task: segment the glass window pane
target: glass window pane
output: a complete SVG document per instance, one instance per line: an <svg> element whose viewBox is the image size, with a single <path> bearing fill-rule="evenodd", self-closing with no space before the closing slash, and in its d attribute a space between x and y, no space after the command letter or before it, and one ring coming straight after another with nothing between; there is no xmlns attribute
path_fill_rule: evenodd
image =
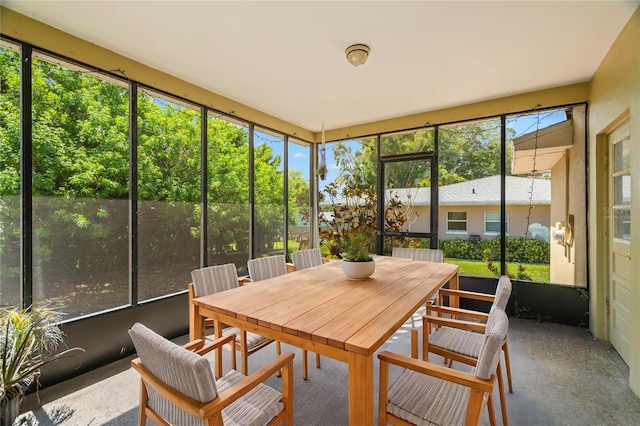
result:
<svg viewBox="0 0 640 426"><path fill-rule="evenodd" d="M438 153L439 167L438 173L440 210L439 219L440 238L439 247L443 250L446 261L460 265L460 275L483 276L495 275L487 266L485 259L487 251L493 257L499 259L500 253L494 250L497 234L485 236L485 211L500 211L500 185L501 161L500 120L486 120L439 127Z"/></svg>
<svg viewBox="0 0 640 426"><path fill-rule="evenodd" d="M434 150L434 131L431 127L430 129L415 130L410 132L405 132L383 135L381 143L382 156L413 153L426 152Z"/></svg>
<svg viewBox="0 0 640 426"><path fill-rule="evenodd" d="M140 91L138 101L138 233L139 237L138 250L138 296L141 301L186 290L186 285L191 279L190 272L199 267L200 228L201 120L199 110L162 96Z"/></svg>
<svg viewBox="0 0 640 426"><path fill-rule="evenodd" d="M129 300L129 208L128 201L129 149L128 120L129 94L127 88L107 81L96 74L69 68L50 62L42 55L33 60L33 217L34 247L33 264L34 302L53 299L62 304L69 317L89 314L127 304Z"/></svg>
<svg viewBox="0 0 640 426"><path fill-rule="evenodd" d="M422 248L430 248L430 239L428 238L404 237L390 236L385 236L384 251L383 255L391 255L394 247Z"/></svg>
<svg viewBox="0 0 640 426"><path fill-rule="evenodd" d="M631 210L627 208L619 208L613 207L614 218L613 216L614 224L614 238L630 241L630 228Z"/></svg>
<svg viewBox="0 0 640 426"><path fill-rule="evenodd" d="M254 258L284 254L284 169L283 165L284 143L282 136L271 134L267 131L256 128L254 132L254 158L255 184L254 241L255 249Z"/></svg>
<svg viewBox="0 0 640 426"><path fill-rule="evenodd" d="M430 227L431 169L430 160L416 160L414 161L390 162L385 164L384 168L385 178L385 231L430 232Z"/></svg>
<svg viewBox="0 0 640 426"><path fill-rule="evenodd" d="M451 221L461 221L459 220L466 221L467 219L467 213L465 212L448 212L448 219Z"/></svg>
<svg viewBox="0 0 640 426"><path fill-rule="evenodd" d="M457 231L465 231L467 230L467 226L466 222L457 222L453 221L455 222L448 222L448 230Z"/></svg>
<svg viewBox="0 0 640 426"><path fill-rule="evenodd" d="M309 221L310 179L310 158L311 148L310 144L290 138L288 142L288 231L288 248L287 259L290 260L290 253L297 250L309 248L310 226Z"/></svg>
<svg viewBox="0 0 640 426"><path fill-rule="evenodd" d="M615 205L629 205L631 202L631 182L630 175L622 175L614 177L614 201Z"/></svg>
<svg viewBox="0 0 640 426"><path fill-rule="evenodd" d="M487 212L486 211L485 216L486 221L500 221L500 212Z"/></svg>
<svg viewBox="0 0 640 426"><path fill-rule="evenodd" d="M368 244L370 253L376 252L377 212L377 196L376 181L377 169L376 138L370 138L336 143L331 145L327 144L326 155L326 162L328 170L327 180L319 180L319 224L320 242L323 253L334 258L339 258L342 251L340 241L340 234L355 227L364 230L369 237Z"/></svg>
<svg viewBox="0 0 640 426"><path fill-rule="evenodd" d="M501 229L501 225L500 222L486 222L485 232L490 233L500 233Z"/></svg>
<svg viewBox="0 0 640 426"><path fill-rule="evenodd" d="M248 129L239 123L209 115L208 120L208 148L207 163L208 182L207 197L208 203L207 262L209 266L230 263L235 263L240 275L247 275L246 263L249 258L249 207L248 203L249 189L249 158Z"/></svg>
<svg viewBox="0 0 640 426"><path fill-rule="evenodd" d="M21 234L20 221L20 69L20 51L17 46L2 42L0 49L0 118L0 188L0 304L6 306L16 306L20 304L20 283L21 251L20 238Z"/></svg>
<svg viewBox="0 0 640 426"><path fill-rule="evenodd" d="M614 172L619 172L630 169L630 158L631 151L630 140L630 136L626 136L626 138L620 141L615 144L614 157Z"/></svg>

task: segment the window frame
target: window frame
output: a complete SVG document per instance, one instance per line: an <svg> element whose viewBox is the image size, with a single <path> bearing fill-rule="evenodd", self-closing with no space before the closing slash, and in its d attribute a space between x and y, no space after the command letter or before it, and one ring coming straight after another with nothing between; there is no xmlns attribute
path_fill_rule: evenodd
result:
<svg viewBox="0 0 640 426"><path fill-rule="evenodd" d="M493 223L497 223L499 226L501 222L500 217L500 211L484 211L484 222L483 235L489 235L491 236L500 235L500 230L496 231L487 231L487 222ZM505 217L505 235L509 236L509 212L506 212ZM498 220L487 220L487 213L494 213L498 215Z"/></svg>
<svg viewBox="0 0 640 426"><path fill-rule="evenodd" d="M446 234L459 234L464 235L468 234L468 211L447 211L446 216ZM462 220L450 219L449 215L452 213L464 213L466 219ZM450 223L465 223L465 229L463 230L450 229Z"/></svg>

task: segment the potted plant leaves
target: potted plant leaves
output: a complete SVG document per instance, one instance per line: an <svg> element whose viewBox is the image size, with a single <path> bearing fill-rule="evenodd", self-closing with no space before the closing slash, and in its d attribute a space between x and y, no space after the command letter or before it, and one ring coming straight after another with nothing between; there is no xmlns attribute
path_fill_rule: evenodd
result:
<svg viewBox="0 0 640 426"><path fill-rule="evenodd" d="M31 385L35 382L36 389L39 384L40 369L45 365L65 357L77 355L73 353L85 350L77 347L56 352L63 339L64 335L58 325L62 316L60 312L44 307L32 307L25 309L7 308L0 310L0 360L1 364L0 413L0 426L11 426L19 413L19 407Z"/></svg>
<svg viewBox="0 0 640 426"><path fill-rule="evenodd" d="M346 276L353 279L367 279L375 271L375 263L367 248L367 236L362 232L356 230L343 236L342 243L343 250L342 257L342 268Z"/></svg>

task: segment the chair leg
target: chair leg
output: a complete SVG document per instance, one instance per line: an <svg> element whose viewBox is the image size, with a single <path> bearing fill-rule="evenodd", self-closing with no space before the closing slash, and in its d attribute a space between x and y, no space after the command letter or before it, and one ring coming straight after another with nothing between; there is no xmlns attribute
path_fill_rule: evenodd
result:
<svg viewBox="0 0 640 426"><path fill-rule="evenodd" d="M509 422L508 419L508 415L506 403L506 397L505 395L503 379L501 362L498 362L497 371L497 378L499 391L501 410L502 417L502 421L504 426L508 426Z"/></svg>
<svg viewBox="0 0 640 426"><path fill-rule="evenodd" d="M308 367L307 358L307 350L302 349L302 376L303 380L307 380Z"/></svg>
<svg viewBox="0 0 640 426"><path fill-rule="evenodd" d="M140 398L138 418L138 426L145 426L147 417L146 413L146 409L148 402L148 396L146 387L143 380L141 378L140 383Z"/></svg>
<svg viewBox="0 0 640 426"><path fill-rule="evenodd" d="M411 332L411 357L415 359L418 359L418 330L412 327Z"/></svg>
<svg viewBox="0 0 640 426"><path fill-rule="evenodd" d="M316 368L321 368L320 354L316 353Z"/></svg>
<svg viewBox="0 0 640 426"><path fill-rule="evenodd" d="M508 340L505 340L505 342L503 345L503 350L505 358L506 374L507 374L508 384L509 393L513 393L512 377L511 373L510 358L508 344Z"/></svg>
<svg viewBox="0 0 640 426"><path fill-rule="evenodd" d="M488 393L487 408L489 417L490 425L492 426L496 426L496 420L494 408L493 403L493 398L491 393Z"/></svg>

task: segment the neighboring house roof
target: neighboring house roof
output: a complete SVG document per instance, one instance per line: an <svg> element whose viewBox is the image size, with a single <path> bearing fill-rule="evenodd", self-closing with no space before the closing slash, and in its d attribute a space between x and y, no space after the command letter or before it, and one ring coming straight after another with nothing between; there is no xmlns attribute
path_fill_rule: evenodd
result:
<svg viewBox="0 0 640 426"><path fill-rule="evenodd" d="M439 187L439 205L500 205L501 191L500 175L487 177ZM513 205L543 205L551 203L551 181L544 179L535 179L512 176L506 176L506 203ZM387 190L387 197L392 193L398 195L401 201L406 203L409 199L414 206L430 205L430 199L431 191L429 187L420 188L401 188ZM533 190L533 196L530 195Z"/></svg>
<svg viewBox="0 0 640 426"><path fill-rule="evenodd" d="M501 189L500 175L492 176L439 187L439 206L456 205L500 205ZM547 179L533 179L524 177L506 176L506 205L551 205L551 181ZM386 190L386 197L397 196L402 203L417 206L430 206L431 187L420 187L418 188L396 188ZM335 199L336 204L341 205L345 204L344 199ZM330 205L331 203L325 201L320 205ZM354 204L353 199L350 204Z"/></svg>

